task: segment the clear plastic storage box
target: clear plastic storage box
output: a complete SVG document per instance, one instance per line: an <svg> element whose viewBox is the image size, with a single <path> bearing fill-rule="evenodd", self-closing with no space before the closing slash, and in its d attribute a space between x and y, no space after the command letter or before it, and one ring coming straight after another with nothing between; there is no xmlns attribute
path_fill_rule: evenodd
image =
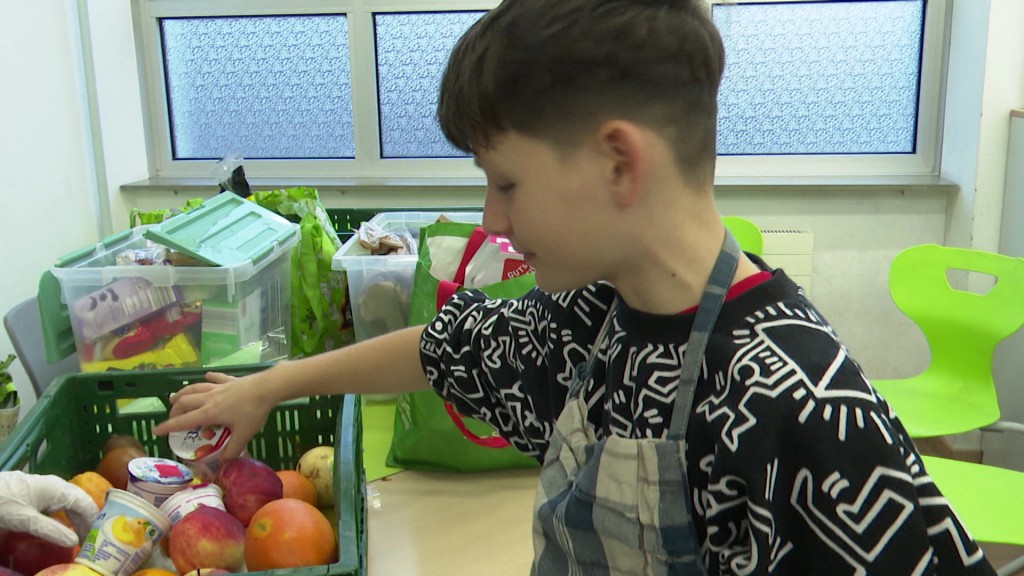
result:
<svg viewBox="0 0 1024 576"><path fill-rule="evenodd" d="M407 326L408 310L417 259L417 255L371 255L368 250L359 244L357 236L352 236L336 253L332 261L332 270L346 272L356 341L361 341ZM455 210L430 212L381 212L368 221L389 232L407 231L418 244L420 227L435 223L441 215L452 221L480 224L482 220L482 212L460 211Z"/></svg>
<svg viewBox="0 0 1024 576"><path fill-rule="evenodd" d="M138 227L106 239L93 247L62 258L51 270L61 285L61 301L66 305L82 372L180 367L217 366L269 361L287 357L289 350L290 320L290 255L300 235L296 225L293 230L286 228L248 259L228 266L211 266L202 262L174 259L176 266L161 262L139 265L147 256L165 254L151 251L154 244L144 236L148 227Z"/></svg>

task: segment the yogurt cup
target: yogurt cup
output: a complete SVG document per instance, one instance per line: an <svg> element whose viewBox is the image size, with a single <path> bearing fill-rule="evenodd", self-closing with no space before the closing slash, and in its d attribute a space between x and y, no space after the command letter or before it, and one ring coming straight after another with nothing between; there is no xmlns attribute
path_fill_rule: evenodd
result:
<svg viewBox="0 0 1024 576"><path fill-rule="evenodd" d="M193 480L193 474L187 466L178 462L162 458L146 457L132 459L128 464L128 476L127 491L144 499L154 506L159 508L167 499L190 485Z"/></svg>
<svg viewBox="0 0 1024 576"><path fill-rule="evenodd" d="M231 433L229 428L217 425L212 426L200 426L184 432L176 432L169 434L168 440L171 451L185 463L197 477L206 482L213 482L219 467L219 459L226 446Z"/></svg>
<svg viewBox="0 0 1024 576"><path fill-rule="evenodd" d="M223 491L214 483L203 483L190 486L169 497L160 507L160 511L167 515L173 525L186 515L202 506L208 506L226 510L223 501Z"/></svg>
<svg viewBox="0 0 1024 576"><path fill-rule="evenodd" d="M170 531L171 524L167 516L144 499L121 489L109 489L103 508L93 521L88 534L73 562L89 567L104 576L130 576L145 562L157 542Z"/></svg>

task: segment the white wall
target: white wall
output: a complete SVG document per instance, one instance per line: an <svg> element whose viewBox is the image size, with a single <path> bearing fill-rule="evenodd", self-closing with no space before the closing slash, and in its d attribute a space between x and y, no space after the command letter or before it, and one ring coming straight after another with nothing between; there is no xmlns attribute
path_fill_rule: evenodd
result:
<svg viewBox="0 0 1024 576"><path fill-rule="evenodd" d="M747 217L763 228L808 229L814 232L813 282L810 298L832 325L870 378L887 378L908 376L923 370L927 361L927 347L917 328L897 310L889 297L886 280L889 263L900 250L915 244L943 242L947 204L946 196L932 192L853 190L833 193L790 192L718 194L721 213Z"/></svg>
<svg viewBox="0 0 1024 576"><path fill-rule="evenodd" d="M1002 215L1003 192L1010 193L1005 177L1007 172L1010 123L1007 110L1013 108L1024 108L1024 36L1020 33L1024 22L1024 3L1017 0L995 0L992 4L988 42L988 63L984 85L977 187L979 194L989 190L990 201L976 208L977 222L989 222L989 213L996 213L1002 225L1020 227L1020 213ZM1019 332L1000 345L994 360L994 371L1003 417L1024 423L1024 390L1020 376L1021 348L1024 344L1024 332ZM1024 472L1024 447L1017 436L1011 434L983 433L982 446L987 463L1013 467ZM1000 252L1013 256L1024 256L1024 247L1009 241L1005 246L999 246ZM1013 234L1005 234L997 227L995 242L1001 237L1008 240ZM1019 196L1010 200L1019 206L1021 190L1019 184L1015 191ZM989 242L989 233L978 232L977 236ZM1022 156L1018 154L1013 159L1020 163Z"/></svg>
<svg viewBox="0 0 1024 576"><path fill-rule="evenodd" d="M86 145L85 117L83 113L83 88L78 64L72 3L58 0L1 0L0 6L0 162L3 172L3 203L0 241L5 279L0 285L0 309L7 310L20 301L35 294L39 276L56 257L94 241L97 237L96 210L90 190L91 166ZM20 365L13 373L23 400L23 414L35 400ZM0 355L6 357L13 349L4 331L0 336Z"/></svg>
<svg viewBox="0 0 1024 576"><path fill-rule="evenodd" d="M106 193L100 194L100 201L109 205L109 212L102 222L104 236L128 227L128 208L120 191L121 184L148 178L148 173L140 90L130 1L110 1L88 1L89 32L86 39L86 53L94 64L95 100L94 137L96 141L98 185Z"/></svg>

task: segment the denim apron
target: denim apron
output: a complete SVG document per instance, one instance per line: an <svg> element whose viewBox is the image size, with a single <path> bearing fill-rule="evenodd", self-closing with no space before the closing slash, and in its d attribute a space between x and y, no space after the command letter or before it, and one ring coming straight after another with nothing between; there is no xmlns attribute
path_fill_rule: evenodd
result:
<svg viewBox="0 0 1024 576"><path fill-rule="evenodd" d="M631 439L611 436L598 440L587 418L588 408L582 396L583 384L588 381L618 301L612 305L586 362L576 367L564 409L558 418L543 463L535 505L533 536L535 555L531 574L542 576L591 575L705 575L692 515L692 505L685 464L685 436L698 376L707 342L735 272L740 249L728 231L700 302L686 346L667 439Z"/></svg>

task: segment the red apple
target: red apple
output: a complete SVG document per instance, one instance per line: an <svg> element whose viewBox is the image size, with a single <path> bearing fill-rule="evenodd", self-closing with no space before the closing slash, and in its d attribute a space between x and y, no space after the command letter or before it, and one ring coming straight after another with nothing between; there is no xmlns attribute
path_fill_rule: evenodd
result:
<svg viewBox="0 0 1024 576"><path fill-rule="evenodd" d="M0 576L24 576L20 573L5 567L0 567Z"/></svg>
<svg viewBox="0 0 1024 576"><path fill-rule="evenodd" d="M99 576L101 575L85 565L74 563L64 563L54 565L34 575L35 576Z"/></svg>
<svg viewBox="0 0 1024 576"><path fill-rule="evenodd" d="M76 550L72 547L63 547L28 533L18 532L7 532L0 543L0 566L8 568L25 575L33 575L53 565L73 562Z"/></svg>
<svg viewBox="0 0 1024 576"><path fill-rule="evenodd" d="M281 480L273 469L263 462L250 458L235 458L222 462L214 482L225 492L223 499L226 510L237 518L244 526L248 526L253 515L266 503L283 497L283 485Z"/></svg>
<svg viewBox="0 0 1024 576"><path fill-rule="evenodd" d="M179 520L171 529L169 537L169 557L180 574L184 574L200 568L217 568L231 572L239 572L244 564L244 528L239 520L230 514L218 508L201 506Z"/></svg>

